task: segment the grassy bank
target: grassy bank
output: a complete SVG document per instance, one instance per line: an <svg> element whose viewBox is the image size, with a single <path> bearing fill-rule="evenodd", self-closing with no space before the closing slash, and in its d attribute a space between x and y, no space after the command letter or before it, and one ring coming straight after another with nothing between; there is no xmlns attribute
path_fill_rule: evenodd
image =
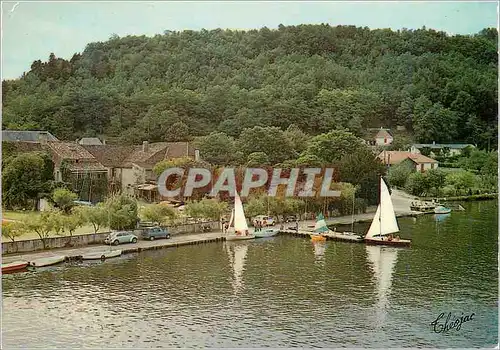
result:
<svg viewBox="0 0 500 350"><path fill-rule="evenodd" d="M12 220L16 221L27 222L32 215L38 216L41 212L23 211L2 211L2 219ZM74 235L93 234L94 230L93 226L89 224L78 228L74 233ZM34 232L27 232L21 236L16 238L16 241L36 239L39 239L39 236ZM101 228L98 232L100 233L109 231L109 228ZM51 233L49 237L58 237L58 235ZM2 236L2 240L6 242L10 240Z"/></svg>

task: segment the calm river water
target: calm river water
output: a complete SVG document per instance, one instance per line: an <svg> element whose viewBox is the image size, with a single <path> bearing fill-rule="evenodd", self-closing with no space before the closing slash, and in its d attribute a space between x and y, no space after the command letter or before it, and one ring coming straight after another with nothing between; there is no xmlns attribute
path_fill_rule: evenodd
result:
<svg viewBox="0 0 500 350"><path fill-rule="evenodd" d="M466 212L453 212L437 221L435 215L399 219L402 235L413 240L412 248L384 248L338 242L314 245L309 240L292 237L278 237L241 243L218 243L147 252L102 262L57 266L38 271L3 276L3 300L2 341L5 348L42 348L226 347L483 347L496 345L498 341L498 278L497 267L498 207L496 201L465 203ZM443 334L434 332L431 322L444 312L443 324L450 311L453 319L474 313L473 319ZM356 225L355 229L365 232L367 225Z"/></svg>

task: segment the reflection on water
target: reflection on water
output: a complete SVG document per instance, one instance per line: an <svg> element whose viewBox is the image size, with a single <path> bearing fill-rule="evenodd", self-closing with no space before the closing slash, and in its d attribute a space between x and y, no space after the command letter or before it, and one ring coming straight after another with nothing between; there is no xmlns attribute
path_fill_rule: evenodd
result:
<svg viewBox="0 0 500 350"><path fill-rule="evenodd" d="M321 262L324 261L325 254L326 248L326 242L323 242L320 241L316 242L312 242L312 244L314 248L314 254L317 262Z"/></svg>
<svg viewBox="0 0 500 350"><path fill-rule="evenodd" d="M378 246L372 246L366 245L367 258L370 263L373 270L376 283L376 290L377 300L376 304L377 318L377 324L379 327L384 326L388 307L389 304L388 299L391 293L392 277L397 260L398 248Z"/></svg>
<svg viewBox="0 0 500 350"><path fill-rule="evenodd" d="M451 213L446 213L448 214L434 214L434 218L436 222L441 222L445 220L451 216Z"/></svg>
<svg viewBox="0 0 500 350"><path fill-rule="evenodd" d="M248 243L244 242L224 242L223 246L228 254L230 263L233 269L234 277L232 281L233 288L235 293L240 292L243 288L243 275L245 260L247 255L248 247Z"/></svg>
<svg viewBox="0 0 500 350"><path fill-rule="evenodd" d="M2 320L3 346L7 348L128 348L277 347L386 348L410 347L449 348L489 347L498 343L498 278L497 267L498 207L495 201L481 203L481 214L474 203L467 204L466 211L454 213L440 225L440 235L436 234L435 219L432 215L422 216L414 223L411 218L398 219L401 231L412 238L412 248L395 248L336 242L315 242L295 237L278 237L241 242L217 243L143 252L101 262L64 264L31 272L2 276L3 288ZM476 314L475 319L444 335L433 332L430 324L442 312Z"/></svg>

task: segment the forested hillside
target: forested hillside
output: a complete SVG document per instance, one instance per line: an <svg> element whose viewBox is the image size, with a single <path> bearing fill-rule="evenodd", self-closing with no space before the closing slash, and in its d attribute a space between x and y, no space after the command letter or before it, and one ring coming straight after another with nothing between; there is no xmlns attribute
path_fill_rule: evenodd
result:
<svg viewBox="0 0 500 350"><path fill-rule="evenodd" d="M174 32L166 31L163 35L120 38L114 34L107 42L90 43L81 54L76 54L68 61L51 54L47 62L35 61L20 80L2 81L3 105L3 129L46 129L61 139L73 139L84 136L103 136L116 143L138 143L142 141L175 141L219 131L237 137L245 127L274 126L284 129L292 123L308 134L314 135L344 126L359 136L368 127L406 125L419 142L469 142L484 147L490 140L492 148L496 146L497 114L497 29L486 29L472 36L453 36L427 29L394 31L343 26L315 25L281 26L276 30L263 29L250 31L212 30Z"/></svg>

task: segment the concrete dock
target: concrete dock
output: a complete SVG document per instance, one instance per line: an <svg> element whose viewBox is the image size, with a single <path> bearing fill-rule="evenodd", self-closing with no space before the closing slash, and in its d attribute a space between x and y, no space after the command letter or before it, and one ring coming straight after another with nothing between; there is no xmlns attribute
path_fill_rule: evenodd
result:
<svg viewBox="0 0 500 350"><path fill-rule="evenodd" d="M44 251L39 251L31 253L15 254L2 256L2 263L4 264L20 260L27 261L35 261L39 259L58 256L64 256L70 260L77 260L82 256L88 254L97 254L101 252L118 249L122 251L122 255L129 253L140 252L145 250L164 249L164 248L177 247L184 245L201 244L205 243L221 241L225 239L222 232L208 232L210 233L186 234L178 235L168 239L160 239L152 241L141 240L136 243L126 244L122 244L118 246L94 245L85 247L65 249L55 249Z"/></svg>
<svg viewBox="0 0 500 350"><path fill-rule="evenodd" d="M139 252L147 250L163 249L185 245L199 244L222 241L225 240L225 236L221 231L216 232L185 234L172 235L171 239L162 239L151 241L140 240L136 243L128 244L122 244L118 246L96 245L92 245L76 248L63 248L17 254L2 255L2 262L4 264L21 260L30 262L40 259L58 256L64 256L69 260L77 260L82 256L86 254L95 254L106 251L120 249L123 254ZM421 215L424 213L411 211L409 207L411 202L415 197L406 194L400 191L394 190L392 196L396 217L415 216ZM281 224L272 227L281 231L281 234L287 234L304 237L310 236L315 224L314 220L300 221L298 233L295 227L295 222L283 224L283 230L280 229ZM328 226L345 225L350 225L353 219L351 215L339 217L329 218L325 220ZM370 210L370 212L354 215L354 222L371 222L375 214L374 210ZM332 233L325 235L328 240L358 242L354 237L346 237L339 232L338 234ZM360 232L360 236L364 236L364 232Z"/></svg>

